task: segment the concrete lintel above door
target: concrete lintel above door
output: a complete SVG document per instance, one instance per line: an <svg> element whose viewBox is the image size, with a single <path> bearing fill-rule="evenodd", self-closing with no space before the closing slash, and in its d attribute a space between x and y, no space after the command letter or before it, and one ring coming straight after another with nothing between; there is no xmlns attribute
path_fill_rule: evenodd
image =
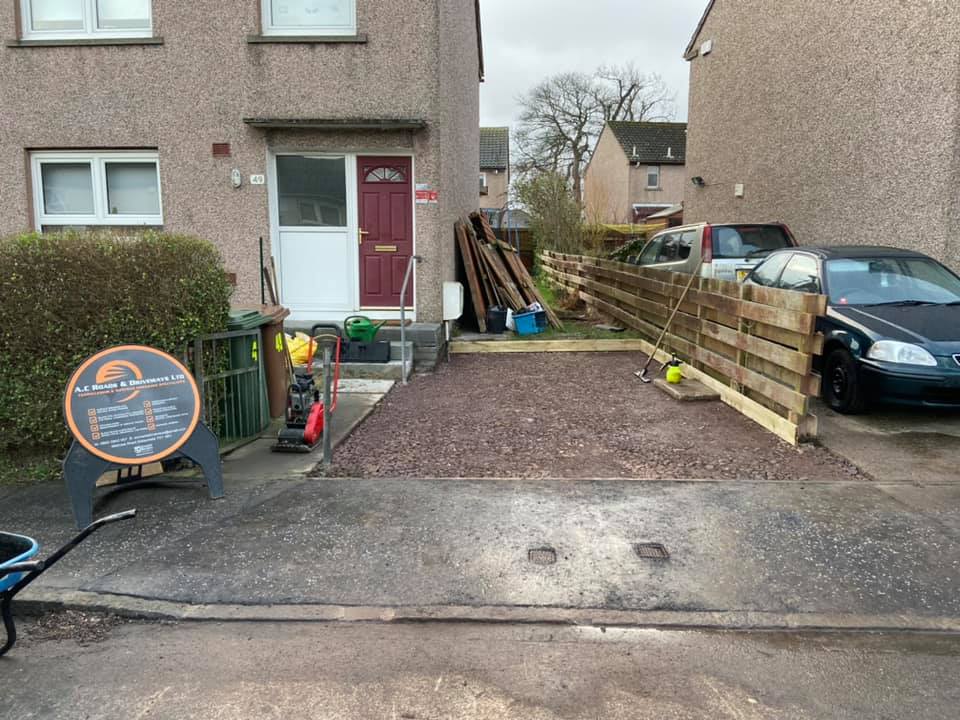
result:
<svg viewBox="0 0 960 720"><path fill-rule="evenodd" d="M274 129L305 129L337 131L342 130L421 130L427 128L427 123L424 119L406 118L355 118L351 119L315 118L267 118L250 117L242 119L244 123L252 127Z"/></svg>

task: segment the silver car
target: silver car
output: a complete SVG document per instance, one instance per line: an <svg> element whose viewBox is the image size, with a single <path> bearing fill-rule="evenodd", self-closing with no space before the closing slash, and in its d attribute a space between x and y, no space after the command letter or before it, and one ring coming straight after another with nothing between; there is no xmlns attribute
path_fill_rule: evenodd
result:
<svg viewBox="0 0 960 720"><path fill-rule="evenodd" d="M717 224L702 223L666 229L653 236L645 246L635 264L681 273L695 273L700 267L700 274L704 277L736 281L741 281L769 254L773 251L796 246L796 242L786 225L779 223L757 224Z"/></svg>

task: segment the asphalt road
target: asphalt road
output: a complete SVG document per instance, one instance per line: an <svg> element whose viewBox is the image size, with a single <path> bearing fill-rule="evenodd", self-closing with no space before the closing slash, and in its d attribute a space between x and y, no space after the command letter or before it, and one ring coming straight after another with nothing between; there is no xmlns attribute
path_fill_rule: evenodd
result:
<svg viewBox="0 0 960 720"><path fill-rule="evenodd" d="M0 663L0 694L4 718L200 720L230 719L393 720L627 720L814 718L924 719L955 718L960 698L956 678L960 672L960 637L905 635L784 635L499 625L233 624L126 624L83 646L70 639L37 641L27 625L24 643Z"/></svg>
<svg viewBox="0 0 960 720"><path fill-rule="evenodd" d="M303 480L261 484L212 503L199 488L141 490L112 496L104 511L140 506L138 520L101 531L45 575L30 590L80 590L110 598L143 598L176 603L254 605L471 606L569 608L633 611L811 613L960 619L960 485L920 488L911 485L651 482ZM55 501L63 488L38 486L16 492L14 502L0 504L0 525L37 537L51 549L71 534L68 511ZM666 562L637 557L635 543L663 543L672 556ZM557 562L546 566L530 562L528 551L542 547L554 548Z"/></svg>

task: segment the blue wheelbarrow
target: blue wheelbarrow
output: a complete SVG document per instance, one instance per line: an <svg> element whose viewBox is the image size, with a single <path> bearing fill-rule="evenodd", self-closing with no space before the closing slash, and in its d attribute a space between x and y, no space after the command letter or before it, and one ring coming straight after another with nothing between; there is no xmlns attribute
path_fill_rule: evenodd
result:
<svg viewBox="0 0 960 720"><path fill-rule="evenodd" d="M39 544L31 538L22 535L0 532L0 612L6 632L6 640L0 651L0 656L5 655L15 644L17 637L12 614L12 599L46 570L50 568L81 543L90 535L105 525L135 517L137 510L129 510L97 520L84 529L69 542L45 560L39 561L34 559L39 551Z"/></svg>

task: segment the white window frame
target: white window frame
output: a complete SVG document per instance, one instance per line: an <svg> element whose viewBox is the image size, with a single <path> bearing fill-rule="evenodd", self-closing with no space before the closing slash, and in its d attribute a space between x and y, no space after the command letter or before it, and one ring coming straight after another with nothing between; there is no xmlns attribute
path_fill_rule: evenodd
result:
<svg viewBox="0 0 960 720"><path fill-rule="evenodd" d="M287 27L273 26L272 5L280 0L261 0L262 19L262 35L283 36L353 36L357 34L357 17L356 0L349 0L351 23L345 26L327 25Z"/></svg>
<svg viewBox="0 0 960 720"><path fill-rule="evenodd" d="M163 226L163 202L158 152L142 151L108 151L104 152L36 152L31 154L31 164L35 226L38 231L45 226ZM106 163L133 163L154 162L157 174L158 201L161 212L155 215L110 215L109 210L106 180ZM94 213L89 215L46 214L41 168L45 164L61 164L87 162L91 165L91 177L93 189Z"/></svg>
<svg viewBox="0 0 960 720"><path fill-rule="evenodd" d="M83 6L83 14L84 26L83 30L50 30L36 31L31 28L31 0L19 0L22 25L22 38L26 40L90 39L129 38L148 38L153 36L152 9L153 1L151 0L150 5L149 25L145 28L125 29L97 29L97 0L79 0Z"/></svg>
<svg viewBox="0 0 960 720"><path fill-rule="evenodd" d="M661 165L646 165L646 190L659 190L661 186ZM655 185L650 185L650 175L655 171L657 180Z"/></svg>

